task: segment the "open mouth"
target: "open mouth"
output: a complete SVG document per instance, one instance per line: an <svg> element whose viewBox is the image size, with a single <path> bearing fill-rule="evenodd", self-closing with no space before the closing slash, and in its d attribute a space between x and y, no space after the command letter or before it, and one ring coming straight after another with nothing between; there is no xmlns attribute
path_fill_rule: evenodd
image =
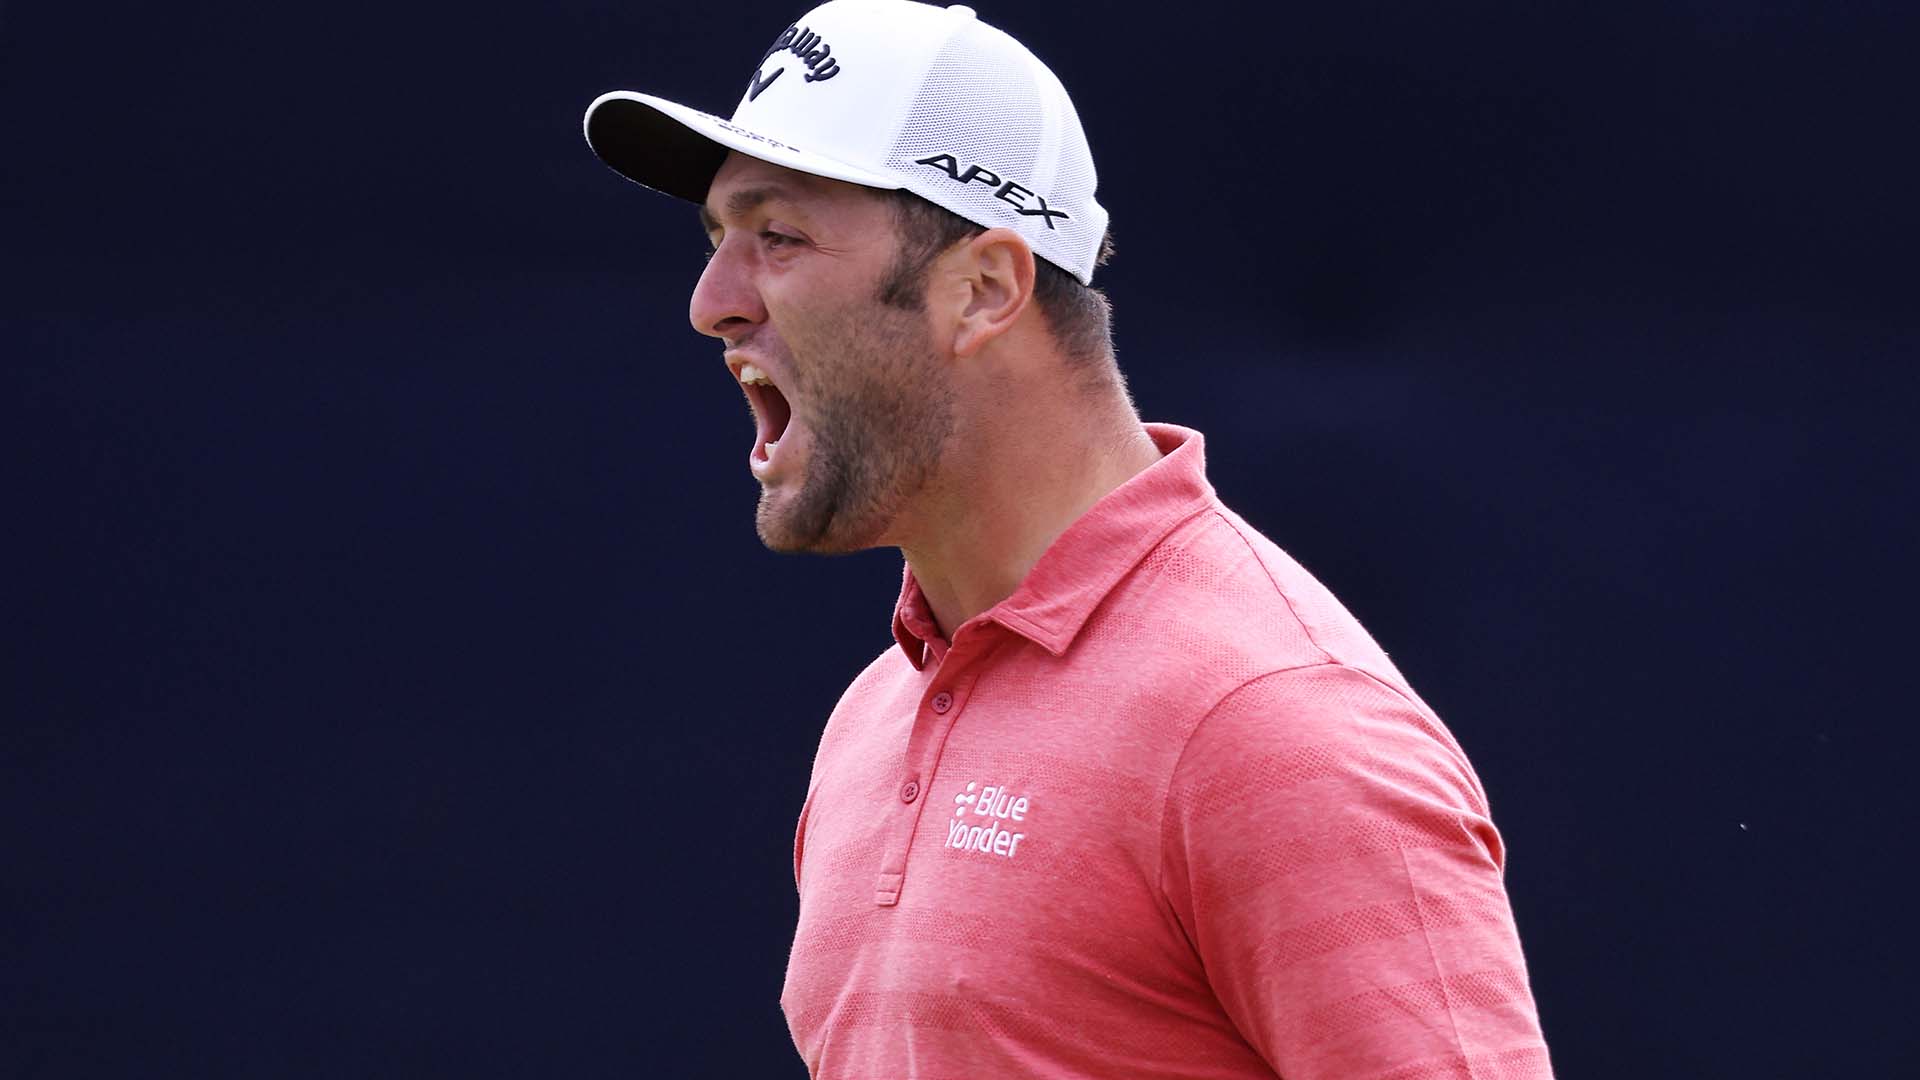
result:
<svg viewBox="0 0 1920 1080"><path fill-rule="evenodd" d="M757 424L756 441L751 460L756 463L770 463L777 452L780 440L785 434L792 417L791 407L786 397L761 368L747 362L739 370L739 379L748 397Z"/></svg>

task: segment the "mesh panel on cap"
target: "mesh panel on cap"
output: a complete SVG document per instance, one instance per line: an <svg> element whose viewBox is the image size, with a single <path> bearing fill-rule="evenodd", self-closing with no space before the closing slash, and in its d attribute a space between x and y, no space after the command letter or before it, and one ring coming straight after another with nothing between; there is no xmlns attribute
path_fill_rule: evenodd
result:
<svg viewBox="0 0 1920 1080"><path fill-rule="evenodd" d="M1037 254L1085 279L1091 276L1093 256L1105 227L1105 216L1090 199L1095 182L1090 154L1064 93L1056 86L1040 86L1033 66L1009 63L1022 55L984 37L998 32L977 24L953 36L930 66L886 165L901 175L907 189L982 226L1014 228L1027 238ZM940 168L916 163L920 159L939 154L951 155L962 172L974 165L1034 192L1050 209L1072 215L1065 219L1023 214L996 195L996 187L978 180L962 184ZM1028 197L1027 208L1038 209L1038 199ZM1038 160L1043 149L1051 150L1048 161Z"/></svg>

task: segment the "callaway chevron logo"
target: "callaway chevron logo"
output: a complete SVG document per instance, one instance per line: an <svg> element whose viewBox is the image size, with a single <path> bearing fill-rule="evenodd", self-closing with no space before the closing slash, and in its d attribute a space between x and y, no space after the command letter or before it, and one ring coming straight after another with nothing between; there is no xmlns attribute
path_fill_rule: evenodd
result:
<svg viewBox="0 0 1920 1080"><path fill-rule="evenodd" d="M831 46L817 33L799 25L790 25L779 36L763 57L762 64L780 51L793 53L807 69L804 81L808 84L829 79L840 73L840 65L832 56ZM767 75L763 69L757 70L750 80L747 100L753 101L787 69L780 67Z"/></svg>

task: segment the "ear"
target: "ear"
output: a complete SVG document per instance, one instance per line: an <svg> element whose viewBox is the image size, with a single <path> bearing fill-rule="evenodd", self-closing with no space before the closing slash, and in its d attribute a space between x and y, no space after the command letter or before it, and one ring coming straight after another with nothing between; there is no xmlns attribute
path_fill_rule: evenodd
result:
<svg viewBox="0 0 1920 1080"><path fill-rule="evenodd" d="M963 291L954 330L953 349L957 356L970 357L1013 327L1032 300L1035 278L1035 259L1025 239L1011 229L997 228L980 233L948 254L952 261L950 282Z"/></svg>

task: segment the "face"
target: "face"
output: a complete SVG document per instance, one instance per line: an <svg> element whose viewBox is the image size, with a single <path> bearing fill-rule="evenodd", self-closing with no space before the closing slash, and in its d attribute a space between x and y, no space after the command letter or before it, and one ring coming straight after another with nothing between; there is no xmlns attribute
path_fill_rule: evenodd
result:
<svg viewBox="0 0 1920 1080"><path fill-rule="evenodd" d="M748 467L762 486L756 522L767 547L780 551L848 552L895 541L917 497L929 486L953 426L953 390L923 307L906 311L880 301L895 253L893 210L867 189L798 173L733 153L714 179L701 217L715 248L690 301L690 316L695 328L726 343L727 369L746 391L757 425Z"/></svg>

